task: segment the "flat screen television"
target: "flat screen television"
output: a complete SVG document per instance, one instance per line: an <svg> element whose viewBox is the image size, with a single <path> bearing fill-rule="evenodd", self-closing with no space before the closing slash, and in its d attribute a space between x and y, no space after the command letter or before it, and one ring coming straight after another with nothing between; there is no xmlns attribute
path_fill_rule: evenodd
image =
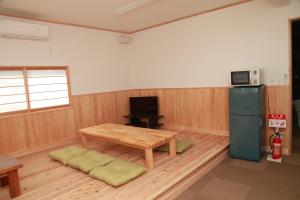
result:
<svg viewBox="0 0 300 200"><path fill-rule="evenodd" d="M144 97L130 97L129 102L130 100L130 114L134 116L151 115L158 115L158 100L157 96L148 96Z"/></svg>

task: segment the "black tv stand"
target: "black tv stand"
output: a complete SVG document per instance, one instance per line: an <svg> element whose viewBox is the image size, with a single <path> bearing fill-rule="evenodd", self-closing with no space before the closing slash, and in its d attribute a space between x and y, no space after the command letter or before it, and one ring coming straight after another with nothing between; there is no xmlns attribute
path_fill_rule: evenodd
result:
<svg viewBox="0 0 300 200"><path fill-rule="evenodd" d="M157 129L164 124L160 123L159 124L160 118L161 120L164 116L162 115L145 114L141 115L128 115L122 116L128 120L128 123L124 124L127 125L139 127L155 129Z"/></svg>

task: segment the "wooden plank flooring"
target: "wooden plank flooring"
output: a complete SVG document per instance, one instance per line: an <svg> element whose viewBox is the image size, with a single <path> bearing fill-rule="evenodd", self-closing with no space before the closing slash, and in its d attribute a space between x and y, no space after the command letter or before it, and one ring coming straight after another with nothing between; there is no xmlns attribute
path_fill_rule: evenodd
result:
<svg viewBox="0 0 300 200"><path fill-rule="evenodd" d="M105 199L154 199L169 189L196 169L208 161L228 147L229 142L227 136L221 136L186 132L182 132L177 136L180 138L187 138L193 140L194 144L192 148L174 158L170 157L167 153L157 152L154 153L155 165L154 169L145 173L141 176L127 184L116 188L110 186L102 182L92 178L81 172L51 160L47 155L47 151L33 154L19 159L25 165L20 171L21 185L23 195L16 199L29 200L50 200L82 199L86 200ZM89 144L89 148L97 150L122 159L131 161L137 164L144 165L144 153L143 151L119 145L104 143ZM8 187L0 187L0 199L3 200L9 199Z"/></svg>

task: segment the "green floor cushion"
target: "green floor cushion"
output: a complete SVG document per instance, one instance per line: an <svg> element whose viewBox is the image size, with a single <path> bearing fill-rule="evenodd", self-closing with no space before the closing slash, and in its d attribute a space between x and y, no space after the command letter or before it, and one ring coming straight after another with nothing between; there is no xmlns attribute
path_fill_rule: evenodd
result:
<svg viewBox="0 0 300 200"><path fill-rule="evenodd" d="M189 140L185 139L176 139L176 152L179 153L183 153L184 151L192 146L193 142ZM160 146L154 149L160 151L164 151L169 152L169 144L165 144L161 146Z"/></svg>
<svg viewBox="0 0 300 200"><path fill-rule="evenodd" d="M53 159L58 161L65 165L66 165L67 161L68 161L74 158L82 155L88 152L88 150L77 146L68 146L68 147L54 151L50 152L49 156Z"/></svg>
<svg viewBox="0 0 300 200"><path fill-rule="evenodd" d="M146 169L142 166L137 165L124 160L116 159L107 165L93 169L89 174L92 177L98 179L107 183L108 184L116 187L124 184L141 175L145 170Z"/></svg>
<svg viewBox="0 0 300 200"><path fill-rule="evenodd" d="M109 163L114 160L114 157L95 151L90 151L85 154L81 156L74 158L68 161L67 160L67 165L71 166L71 167L79 169L83 172L87 173L91 170L97 167L105 165Z"/></svg>

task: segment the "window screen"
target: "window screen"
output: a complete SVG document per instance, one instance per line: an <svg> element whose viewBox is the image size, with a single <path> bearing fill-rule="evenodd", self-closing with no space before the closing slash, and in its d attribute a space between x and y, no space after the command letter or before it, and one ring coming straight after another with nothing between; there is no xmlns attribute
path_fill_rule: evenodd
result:
<svg viewBox="0 0 300 200"><path fill-rule="evenodd" d="M38 109L50 107L55 107L60 106L69 105L69 101L68 80L66 70L61 68L57 69L32 69L29 67L24 67L23 69L17 70L4 70L0 68L0 113L12 112L17 111L24 111L34 109Z"/></svg>
<svg viewBox="0 0 300 200"><path fill-rule="evenodd" d="M68 86L66 72L65 70L28 70L27 73L28 85L30 105L31 109L65 105L69 105L68 90Z"/></svg>
<svg viewBox="0 0 300 200"><path fill-rule="evenodd" d="M23 71L21 70L11 70L9 71L0 71L0 111L1 113L18 111L27 109L27 103L25 90L24 81Z"/></svg>

